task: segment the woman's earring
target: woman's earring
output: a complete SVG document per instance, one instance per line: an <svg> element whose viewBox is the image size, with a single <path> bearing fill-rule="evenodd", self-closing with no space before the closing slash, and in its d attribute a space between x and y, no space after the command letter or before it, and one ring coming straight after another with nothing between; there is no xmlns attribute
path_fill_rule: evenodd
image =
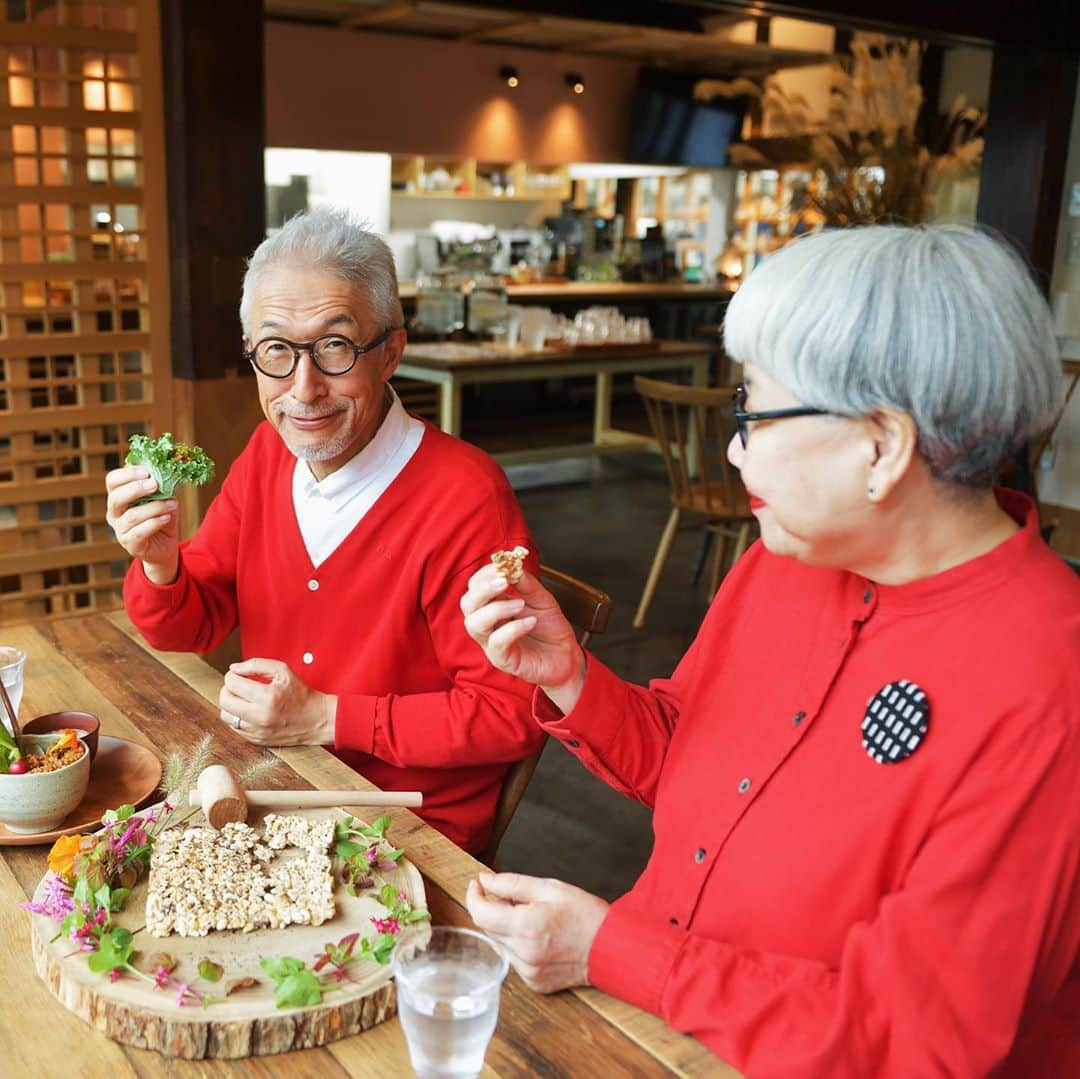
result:
<svg viewBox="0 0 1080 1079"><path fill-rule="evenodd" d="M872 485L870 485L867 490L868 496L874 496L876 488Z"/></svg>

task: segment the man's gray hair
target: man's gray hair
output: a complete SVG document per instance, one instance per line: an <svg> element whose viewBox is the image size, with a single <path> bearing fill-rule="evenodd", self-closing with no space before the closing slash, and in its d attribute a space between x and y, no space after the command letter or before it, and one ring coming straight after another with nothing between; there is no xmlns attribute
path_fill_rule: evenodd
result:
<svg viewBox="0 0 1080 1079"><path fill-rule="evenodd" d="M920 451L937 478L970 487L987 487L1008 455L1050 426L1062 402L1064 386L1052 316L1024 261L1003 241L981 230L955 226L895 227L873 226L819 233L790 244L754 270L729 304L725 322L725 349L734 360L759 366L810 406L848 415L863 415L882 405L909 413L917 425Z"/></svg>
<svg viewBox="0 0 1080 1079"><path fill-rule="evenodd" d="M330 208L316 208L292 217L282 228L259 244L249 260L243 282L240 315L244 333L250 337L253 296L267 271L278 265L314 267L359 286L366 294L370 303L372 316L381 326L400 327L404 321L398 290L394 259L389 247L378 235L352 219L347 211Z"/></svg>

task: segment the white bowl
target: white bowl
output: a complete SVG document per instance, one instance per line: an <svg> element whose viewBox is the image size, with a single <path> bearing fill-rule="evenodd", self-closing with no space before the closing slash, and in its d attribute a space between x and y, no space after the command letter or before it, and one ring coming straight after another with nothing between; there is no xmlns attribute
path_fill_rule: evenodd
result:
<svg viewBox="0 0 1080 1079"><path fill-rule="evenodd" d="M16 775L0 773L0 819L11 833L30 834L49 831L57 827L81 802L88 786L90 771L90 755L87 750L77 761L51 772ZM40 735L20 735L20 743L24 751L42 752L61 737L60 732Z"/></svg>

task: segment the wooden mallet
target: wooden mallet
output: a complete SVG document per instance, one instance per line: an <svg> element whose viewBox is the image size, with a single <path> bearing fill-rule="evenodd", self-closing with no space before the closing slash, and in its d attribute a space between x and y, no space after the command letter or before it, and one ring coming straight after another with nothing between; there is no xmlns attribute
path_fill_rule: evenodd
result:
<svg viewBox="0 0 1080 1079"><path fill-rule="evenodd" d="M203 770L198 777L196 787L189 792L189 804L201 808L211 827L218 828L229 822L244 822L247 818L249 806L296 809L301 808L333 808L341 806L401 807L416 808L422 806L422 793L413 791L318 790L245 790L231 770L223 765L211 765Z"/></svg>

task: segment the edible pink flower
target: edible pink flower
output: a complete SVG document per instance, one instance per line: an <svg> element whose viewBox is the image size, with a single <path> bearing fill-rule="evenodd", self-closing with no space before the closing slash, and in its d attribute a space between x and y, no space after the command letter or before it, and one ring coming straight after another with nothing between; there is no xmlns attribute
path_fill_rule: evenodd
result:
<svg viewBox="0 0 1080 1079"><path fill-rule="evenodd" d="M118 981L122 974L122 972L119 968L115 968L110 971L108 977L110 982Z"/></svg>
<svg viewBox="0 0 1080 1079"><path fill-rule="evenodd" d="M375 865L379 860L378 855L377 844L373 844L365 851L365 858L369 865Z"/></svg>
<svg viewBox="0 0 1080 1079"><path fill-rule="evenodd" d="M59 922L74 910L74 903L71 897L72 888L57 874L50 871L46 876L40 901L34 902L23 902L18 905L32 913L45 916Z"/></svg>
<svg viewBox="0 0 1080 1079"><path fill-rule="evenodd" d="M398 919L393 917L383 918L372 916L370 920L377 932L382 933L397 934L401 928Z"/></svg>
<svg viewBox="0 0 1080 1079"><path fill-rule="evenodd" d="M170 971L163 965L159 965L155 970L153 974L154 981L156 989L166 989L171 981Z"/></svg>
<svg viewBox="0 0 1080 1079"><path fill-rule="evenodd" d="M193 1005L201 1003L201 997L198 991L193 988L189 983L178 983L176 1001L177 1005L181 1007L191 1004Z"/></svg>

